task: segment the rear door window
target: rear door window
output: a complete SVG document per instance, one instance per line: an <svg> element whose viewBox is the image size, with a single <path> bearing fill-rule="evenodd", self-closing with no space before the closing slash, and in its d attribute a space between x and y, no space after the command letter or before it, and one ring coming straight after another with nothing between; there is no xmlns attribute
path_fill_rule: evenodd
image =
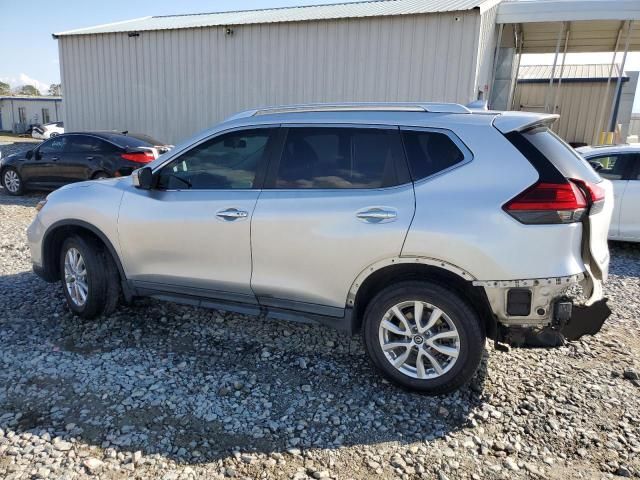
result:
<svg viewBox="0 0 640 480"><path fill-rule="evenodd" d="M466 158L470 158L470 154L463 151L464 147L455 141L446 132L431 131L403 130L402 135L412 177L415 182L448 169L464 162Z"/></svg>
<svg viewBox="0 0 640 480"><path fill-rule="evenodd" d="M71 135L68 139L66 150L71 153L110 153L116 151L116 147L109 143L98 138L84 135Z"/></svg>
<svg viewBox="0 0 640 480"><path fill-rule="evenodd" d="M398 129L335 127L289 127L279 164L275 176L274 187L281 189L371 189L388 187L405 183L409 181Z"/></svg>
<svg viewBox="0 0 640 480"><path fill-rule="evenodd" d="M565 178L571 178L583 180L592 183L599 183L602 179L598 173L590 166L588 162L563 140L556 134L546 127L539 127L524 132L523 136L555 166Z"/></svg>

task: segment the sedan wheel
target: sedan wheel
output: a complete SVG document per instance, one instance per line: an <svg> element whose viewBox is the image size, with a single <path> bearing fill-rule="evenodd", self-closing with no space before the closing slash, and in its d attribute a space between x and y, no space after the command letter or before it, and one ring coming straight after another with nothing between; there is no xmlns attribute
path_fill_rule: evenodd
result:
<svg viewBox="0 0 640 480"><path fill-rule="evenodd" d="M16 170L12 168L8 168L4 173L2 178L2 182L4 186L11 195L20 195L22 192L22 181L19 174Z"/></svg>
<svg viewBox="0 0 640 480"><path fill-rule="evenodd" d="M395 368L405 375L420 379L433 379L439 377L449 371L455 364L460 352L460 340L458 331L450 318L444 312L434 305L418 300L401 302L395 305L386 312L379 327L379 338L380 346L388 362Z"/></svg>
<svg viewBox="0 0 640 480"><path fill-rule="evenodd" d="M65 284L70 300L78 307L83 307L86 302L88 293L87 272L84 260L79 251L75 248L69 248L66 253L65 257L64 266Z"/></svg>

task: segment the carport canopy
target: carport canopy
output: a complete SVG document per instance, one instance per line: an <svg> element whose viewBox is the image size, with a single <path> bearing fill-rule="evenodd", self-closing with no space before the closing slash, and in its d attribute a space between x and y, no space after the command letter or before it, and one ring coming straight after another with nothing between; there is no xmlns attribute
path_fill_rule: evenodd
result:
<svg viewBox="0 0 640 480"><path fill-rule="evenodd" d="M503 36L506 26L513 34L513 40L508 43L515 48L518 55L518 70L521 54L555 53L545 106L546 111L553 113L559 95L566 54L584 52L612 52L612 60L609 71L609 79L613 73L617 54L622 52L622 59L617 80L617 91L619 91L628 51L640 51L640 0L507 0L499 5L496 20L498 31L496 50L501 46L505 46ZM598 132L605 128L613 132L617 117L616 95L614 95L614 103L611 107L608 122L604 124L605 101L603 96L598 123ZM561 66L557 69L558 56L563 53ZM498 60L494 59L494 78ZM553 92L553 83L557 80L556 93ZM513 98L514 83L510 97ZM607 84L607 94L609 90L609 80Z"/></svg>
<svg viewBox="0 0 640 480"><path fill-rule="evenodd" d="M496 21L499 25L511 24L516 25L521 35L522 45L521 53L552 53L556 52L558 33L566 25L569 32L569 39L566 46L566 53L589 52L616 52L616 43L624 42L629 32L629 51L640 51L640 0L514 0L504 2L499 5Z"/></svg>

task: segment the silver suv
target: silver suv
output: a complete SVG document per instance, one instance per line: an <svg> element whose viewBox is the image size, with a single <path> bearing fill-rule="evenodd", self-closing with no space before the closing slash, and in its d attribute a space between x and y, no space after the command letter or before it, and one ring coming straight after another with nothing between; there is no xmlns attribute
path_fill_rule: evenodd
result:
<svg viewBox="0 0 640 480"><path fill-rule="evenodd" d="M610 312L601 293L609 262L607 234L613 208L612 186L549 129L556 116L524 113L473 111L459 104L357 104L290 106L243 112L184 143L127 178L78 183L56 190L42 204L27 233L35 272L50 282L60 280L70 310L84 319L112 313L119 301L143 296L275 318L319 322L352 333L360 330L373 365L388 379L404 387L433 394L455 390L470 379L479 365L487 337L500 344L550 346L598 332ZM584 288L580 302L566 291L578 283Z"/></svg>

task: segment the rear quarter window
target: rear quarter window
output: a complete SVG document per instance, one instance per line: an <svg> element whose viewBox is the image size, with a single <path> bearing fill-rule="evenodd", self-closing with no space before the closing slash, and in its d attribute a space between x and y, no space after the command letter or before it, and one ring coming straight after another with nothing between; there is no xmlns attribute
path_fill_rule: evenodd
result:
<svg viewBox="0 0 640 480"><path fill-rule="evenodd" d="M465 161L465 154L462 149L450 136L443 132L431 131L407 130L402 130L403 140L412 177L414 181L422 179L448 169Z"/></svg>
<svg viewBox="0 0 640 480"><path fill-rule="evenodd" d="M539 127L524 132L523 136L555 166L565 178L573 178L583 180L592 183L600 183L602 179L586 160L562 139L547 127Z"/></svg>

